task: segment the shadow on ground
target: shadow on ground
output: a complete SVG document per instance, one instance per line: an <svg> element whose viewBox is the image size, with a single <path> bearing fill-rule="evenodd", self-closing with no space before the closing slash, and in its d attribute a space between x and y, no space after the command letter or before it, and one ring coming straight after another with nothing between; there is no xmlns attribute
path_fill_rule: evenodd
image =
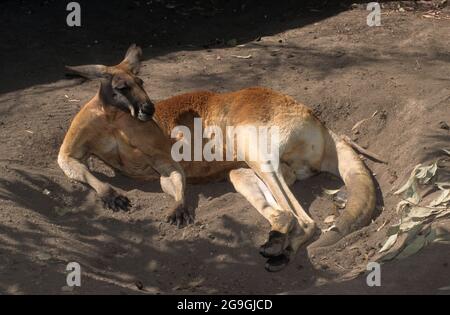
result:
<svg viewBox="0 0 450 315"><path fill-rule="evenodd" d="M335 276L332 271L314 270L305 251L300 251L292 265L291 271L271 274L264 270L264 260L258 255L258 246L250 236L261 232L261 228L248 220L237 221L226 207L233 208L233 204L225 205L222 198L217 204L225 211L216 221L224 228L206 235L202 234L202 225L198 224L180 230L159 221L158 217L144 213L137 219L138 212L113 214L103 209L92 197L92 192L79 185L79 190L71 191L48 176L16 169L12 171L16 180L0 179L0 199L13 202L26 210L26 214L16 222L2 219L0 239L0 290L9 293L64 293L66 273L65 266L74 260L83 266L83 289L79 293L209 293L277 293L288 288L307 288L319 278L331 279ZM205 195L204 185L194 185L189 189L190 199L198 202L198 195L211 201L210 207L214 207L214 199L234 191L229 183L219 183ZM297 185L293 189L305 208L309 208L317 191L311 190L309 186L316 187L321 178L319 176ZM128 182L121 176L110 178L102 177L112 184L118 184L117 189L137 190L141 187L149 194L160 191L157 183L144 184ZM340 185L338 181L331 181L330 186ZM222 275L234 275L227 280ZM290 273L295 272L296 278L291 278ZM256 213L249 213L251 219ZM217 280L222 284L218 288Z"/></svg>
<svg viewBox="0 0 450 315"><path fill-rule="evenodd" d="M103 63L110 64L117 62L131 42L135 42L145 48L146 59L181 50L211 49L217 47L229 46L234 42L238 44L256 40L262 36L272 35L289 29L301 27L328 18L348 9L351 3L361 3L365 1L278 1L236 0L232 1L218 0L204 0L192 2L172 1L119 1L79 0L82 10L82 27L69 28L66 23L66 2L53 0L27 1L19 2L11 0L2 2L2 11L0 15L0 27L7 30L0 44L1 76L11 78L4 81L0 87L0 92L6 92L56 81L63 77L63 65L70 64Z"/></svg>

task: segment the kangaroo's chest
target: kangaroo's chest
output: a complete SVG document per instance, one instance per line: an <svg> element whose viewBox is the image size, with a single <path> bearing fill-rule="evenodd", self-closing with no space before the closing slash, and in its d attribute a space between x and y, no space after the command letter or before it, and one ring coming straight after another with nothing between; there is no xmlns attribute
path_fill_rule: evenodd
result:
<svg viewBox="0 0 450 315"><path fill-rule="evenodd" d="M117 131L113 131L96 139L94 147L93 153L107 164L117 170L130 177L141 179L155 179L159 177L158 175L151 166L149 158L139 147L139 143L130 144L126 136Z"/></svg>

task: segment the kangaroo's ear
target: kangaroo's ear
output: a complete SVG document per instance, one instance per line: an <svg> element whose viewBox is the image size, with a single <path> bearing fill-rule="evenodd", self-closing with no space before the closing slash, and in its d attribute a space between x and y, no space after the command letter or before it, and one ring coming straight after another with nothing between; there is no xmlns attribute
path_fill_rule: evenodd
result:
<svg viewBox="0 0 450 315"><path fill-rule="evenodd" d="M109 78L111 76L111 72L110 72L108 67L103 65L83 65L81 66L67 66L65 67L66 71L66 74L76 76L80 76L89 79L105 78Z"/></svg>
<svg viewBox="0 0 450 315"><path fill-rule="evenodd" d="M136 44L132 44L128 49L124 59L117 67L127 70L133 73L134 74L138 74L141 65L142 49L138 46Z"/></svg>

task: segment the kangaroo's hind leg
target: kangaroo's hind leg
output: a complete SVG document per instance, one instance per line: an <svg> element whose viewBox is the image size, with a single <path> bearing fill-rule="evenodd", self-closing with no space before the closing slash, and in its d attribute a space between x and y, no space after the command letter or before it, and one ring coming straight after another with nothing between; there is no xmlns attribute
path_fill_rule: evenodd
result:
<svg viewBox="0 0 450 315"><path fill-rule="evenodd" d="M295 219L291 212L280 207L265 184L255 173L252 169L241 168L230 172L229 177L236 190L241 194L268 220L271 225L271 230L267 242L261 246L260 251L261 255L269 259L266 265L266 269L270 271L278 271L285 267L289 261L289 257L284 254L287 248L290 244L288 235L295 223ZM295 177L288 167L281 167L285 172L285 176L291 185L295 181Z"/></svg>

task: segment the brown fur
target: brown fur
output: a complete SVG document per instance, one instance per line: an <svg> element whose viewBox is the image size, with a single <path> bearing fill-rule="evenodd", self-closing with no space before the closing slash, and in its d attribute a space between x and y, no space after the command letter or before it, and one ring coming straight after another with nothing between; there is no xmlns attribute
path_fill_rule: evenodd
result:
<svg viewBox="0 0 450 315"><path fill-rule="evenodd" d="M375 194L372 181L369 174L356 154L351 148L323 126L307 107L287 96L266 88L255 87L233 92L220 94L206 91L193 92L175 96L155 104L154 120L140 122L122 109L108 104L101 92L82 108L72 123L61 148L58 161L61 167L69 177L88 183L110 204L121 206L124 197L117 194L106 184L100 182L88 172L82 163L89 155L95 155L116 169L133 178L153 179L160 177L163 190L175 198L176 204L170 218L178 224L191 221L184 200L185 178L191 181L211 181L228 176L235 187L271 224L274 232L262 249L263 255L272 257L291 254L312 237L315 230L315 223L302 208L288 187L298 178L304 178L318 171L328 171L342 176L350 192L348 211L339 220L335 231L328 232L316 244L320 246L328 246L362 225L368 223L374 208ZM194 162L184 161L177 163L172 160L170 150L176 139L171 139L171 131L175 126L184 125L192 130L193 120L196 116L202 118L203 126L219 126L225 135L226 126L277 126L280 131L281 166L272 172L263 172L262 161ZM127 70L130 63L126 60L113 70L120 73ZM242 133L236 136L252 144L249 134Z"/></svg>

